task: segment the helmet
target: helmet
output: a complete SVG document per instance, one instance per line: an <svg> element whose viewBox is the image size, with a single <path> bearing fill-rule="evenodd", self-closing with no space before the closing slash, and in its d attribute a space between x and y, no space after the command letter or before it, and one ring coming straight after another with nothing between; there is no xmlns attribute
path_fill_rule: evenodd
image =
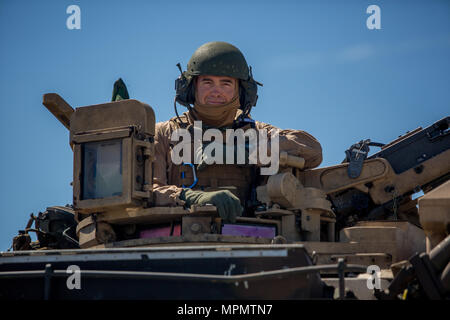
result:
<svg viewBox="0 0 450 320"><path fill-rule="evenodd" d="M241 108L248 113L251 107L256 105L257 97L257 85L262 85L253 79L251 70L248 66L244 56L240 50L231 44L224 42L209 42L199 47L194 53L190 59L187 66L187 71L182 72L181 76L175 82L176 96L175 101L185 106L189 106L194 103L195 97L193 84L195 76L204 75L227 76L239 79L239 89ZM178 63L178 67L182 70Z"/></svg>
<svg viewBox="0 0 450 320"><path fill-rule="evenodd" d="M249 77L249 69L245 58L239 49L229 43L223 42L209 42L199 47L194 53L188 63L187 68L187 75L191 77L200 75L204 75L227 76L240 79L246 81Z"/></svg>

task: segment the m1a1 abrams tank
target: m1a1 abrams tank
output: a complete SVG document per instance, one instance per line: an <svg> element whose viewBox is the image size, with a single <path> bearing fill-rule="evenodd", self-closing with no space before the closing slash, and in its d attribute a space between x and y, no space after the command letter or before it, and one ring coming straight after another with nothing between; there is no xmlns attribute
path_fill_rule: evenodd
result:
<svg viewBox="0 0 450 320"><path fill-rule="evenodd" d="M70 144L74 154L73 205L64 207L51 207L31 219L13 240L13 251L0 253L0 298L8 299L304 299L448 299L450 295L450 153L449 116L423 129L419 128L385 145L375 144L367 139L351 146L343 163L319 169L302 170L304 159L280 152L280 171L252 190L256 198L252 212L237 218L236 223L226 223L220 219L214 206L190 207L154 207L152 188L152 164L154 157L155 116L151 107L136 100L125 100L73 109L58 94L45 94L43 103L70 132ZM381 150L368 158L370 145L381 145ZM423 197L413 200L412 195L422 190ZM31 241L30 232L36 232L38 241Z"/></svg>

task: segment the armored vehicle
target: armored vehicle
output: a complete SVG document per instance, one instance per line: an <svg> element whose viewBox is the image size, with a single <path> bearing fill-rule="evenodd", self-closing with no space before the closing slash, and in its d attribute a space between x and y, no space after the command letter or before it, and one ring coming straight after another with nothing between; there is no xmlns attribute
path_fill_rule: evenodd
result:
<svg viewBox="0 0 450 320"><path fill-rule="evenodd" d="M74 153L73 202L70 206L50 207L36 215L32 214L27 225L13 240L13 251L0 253L0 298L5 299L338 299L450 299L450 152L449 117L439 120L425 128L418 128L387 144L379 144L365 139L351 146L343 163L328 167L303 170L303 159L284 152L280 152L280 169L259 185L252 186L253 210L236 219L234 223L223 221L213 205L160 207L154 205L152 185L152 165L154 158L155 113L150 106L137 100L128 99L74 109L57 94L44 94L43 104L70 132L70 146ZM380 151L369 156L369 146L381 147ZM30 233L36 233L37 241L31 241ZM413 198L420 191L424 192L422 196Z"/></svg>

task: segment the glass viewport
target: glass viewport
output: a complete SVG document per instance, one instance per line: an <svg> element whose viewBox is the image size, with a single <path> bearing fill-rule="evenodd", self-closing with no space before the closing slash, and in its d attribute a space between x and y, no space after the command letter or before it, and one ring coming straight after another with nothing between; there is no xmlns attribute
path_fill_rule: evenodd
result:
<svg viewBox="0 0 450 320"><path fill-rule="evenodd" d="M96 142L84 143L82 147L82 200L105 198L122 195L122 140L118 139Z"/></svg>

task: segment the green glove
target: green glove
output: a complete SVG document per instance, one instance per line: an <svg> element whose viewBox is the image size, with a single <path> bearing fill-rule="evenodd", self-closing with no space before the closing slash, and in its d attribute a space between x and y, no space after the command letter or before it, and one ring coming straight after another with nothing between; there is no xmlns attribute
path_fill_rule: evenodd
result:
<svg viewBox="0 0 450 320"><path fill-rule="evenodd" d="M237 216L241 216L243 209L240 204L240 200L232 193L228 190L213 191L209 192L201 191L195 191L190 189L184 188L180 195L180 199L186 201L186 205L189 207L194 204L200 205L211 204L217 207L218 212L220 216L224 221L229 222L235 222Z"/></svg>
<svg viewBox="0 0 450 320"><path fill-rule="evenodd" d="M121 78L120 78L114 83L112 99L111 101L118 101L122 100L129 99L129 96L128 91L125 84Z"/></svg>

